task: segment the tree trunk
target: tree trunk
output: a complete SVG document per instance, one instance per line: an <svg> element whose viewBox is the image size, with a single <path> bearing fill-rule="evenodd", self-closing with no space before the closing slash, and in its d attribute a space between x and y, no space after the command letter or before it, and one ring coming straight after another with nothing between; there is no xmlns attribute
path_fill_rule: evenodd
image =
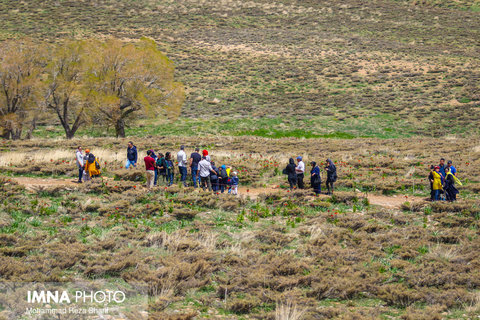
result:
<svg viewBox="0 0 480 320"><path fill-rule="evenodd" d="M9 140L11 136L11 130L9 129L4 128L3 130L2 137L4 139Z"/></svg>
<svg viewBox="0 0 480 320"><path fill-rule="evenodd" d="M116 135L117 139L119 137L124 138L125 136L125 122L123 118L121 118L116 121L115 129L116 131Z"/></svg>

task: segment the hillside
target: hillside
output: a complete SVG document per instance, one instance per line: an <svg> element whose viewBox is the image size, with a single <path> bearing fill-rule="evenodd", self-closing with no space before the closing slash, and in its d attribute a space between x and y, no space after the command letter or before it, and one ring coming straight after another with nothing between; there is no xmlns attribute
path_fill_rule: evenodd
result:
<svg viewBox="0 0 480 320"><path fill-rule="evenodd" d="M127 40L134 40L144 35L154 38L177 66L177 74L187 88L188 98L183 110L183 119L192 119L186 134L194 135L205 128L213 133L217 127L227 134L240 135L371 137L391 138L418 135L437 136L478 134L480 98L480 63L478 56L480 45L480 7L476 1L288 1L120 1L106 0L102 1L0 1L1 39L26 36L53 41L74 36L78 38L115 36ZM166 128L177 133L175 124Z"/></svg>

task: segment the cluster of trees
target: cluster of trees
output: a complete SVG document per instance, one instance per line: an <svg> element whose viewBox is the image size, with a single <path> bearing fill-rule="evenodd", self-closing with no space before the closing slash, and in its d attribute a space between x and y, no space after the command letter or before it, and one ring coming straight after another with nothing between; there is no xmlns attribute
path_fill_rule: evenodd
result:
<svg viewBox="0 0 480 320"><path fill-rule="evenodd" d="M144 37L139 42L125 43L117 39L101 40L73 40L53 44L39 43L28 40L11 40L0 43L0 135L6 139L30 138L40 119L57 118L64 129L67 138L72 138L80 127L89 124L101 124L115 129L117 137L124 137L126 122L138 117L153 117L161 114L171 119L178 117L185 98L184 86L174 80L174 65L157 47L155 41Z"/></svg>

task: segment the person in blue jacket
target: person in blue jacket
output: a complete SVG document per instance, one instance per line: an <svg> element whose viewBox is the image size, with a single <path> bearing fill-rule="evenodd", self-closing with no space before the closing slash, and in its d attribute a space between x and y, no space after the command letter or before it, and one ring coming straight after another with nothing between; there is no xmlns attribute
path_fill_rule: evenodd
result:
<svg viewBox="0 0 480 320"><path fill-rule="evenodd" d="M128 144L127 151L127 156L126 169L131 168L131 166L132 166L136 168L137 159L138 155L136 146L134 146L132 141L131 140Z"/></svg>

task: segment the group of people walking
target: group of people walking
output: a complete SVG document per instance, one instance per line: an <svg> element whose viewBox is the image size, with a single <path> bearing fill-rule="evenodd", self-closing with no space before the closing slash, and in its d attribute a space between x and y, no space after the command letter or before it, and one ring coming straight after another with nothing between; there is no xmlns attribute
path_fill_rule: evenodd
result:
<svg viewBox="0 0 480 320"><path fill-rule="evenodd" d="M283 172L287 177L291 189L297 188L301 189L305 188L304 180L305 174L305 165L302 156L298 156L296 160L297 160L297 165L292 157L291 159L290 157L289 162ZM337 170L335 165L331 159L326 159L326 167L324 168L327 174L326 186L327 190L327 194L332 194L334 190L334 183L337 179ZM317 195L321 193L321 176L320 169L316 162L313 161L309 164L311 165L310 176L310 184L313 189L314 193Z"/></svg>
<svg viewBox="0 0 480 320"><path fill-rule="evenodd" d="M430 183L431 191L431 201L435 201L444 200L452 202L456 200L456 196L459 192L457 188L455 187L455 183L462 185L461 181L457 177L457 171L455 167L454 168L453 163L450 159L445 166L445 159L441 157L439 165L435 166L431 165L431 171L428 178Z"/></svg>
<svg viewBox="0 0 480 320"><path fill-rule="evenodd" d="M167 186L173 185L176 165L180 176L180 181L186 188L188 185L187 178L190 173L194 188L200 187L206 190L223 193L226 191L231 194L237 195L238 190L239 180L237 172L231 170L231 166L222 165L217 167L215 163L211 158L207 150L203 150L200 155L199 148L195 148L188 159L185 150L185 146L182 145L176 156L176 161L170 152L155 154L154 150L150 149L144 158L146 173L146 184L147 188L152 188L162 183ZM131 141L127 149L127 159L126 168L137 167L138 151Z"/></svg>

